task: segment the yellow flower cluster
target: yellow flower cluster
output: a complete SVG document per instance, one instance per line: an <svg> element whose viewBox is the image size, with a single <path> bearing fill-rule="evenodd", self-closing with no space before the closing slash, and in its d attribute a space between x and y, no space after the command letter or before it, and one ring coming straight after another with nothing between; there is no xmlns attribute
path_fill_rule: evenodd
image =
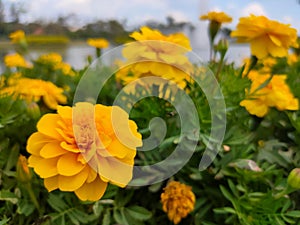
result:
<svg viewBox="0 0 300 225"><path fill-rule="evenodd" d="M180 87L185 87L186 83L185 80L190 80L189 74L192 70L192 66L188 59L184 54L191 50L189 39L184 34L180 33L173 34L166 36L161 33L157 30L153 30L147 27L142 27L140 32L133 32L130 36L136 40L137 42L130 43L123 48L123 56L127 59L126 63L130 66L126 66L120 69L116 75L117 80L121 81L125 84L129 83L141 77L152 76L162 77L162 78L176 82Z"/></svg>
<svg viewBox="0 0 300 225"><path fill-rule="evenodd" d="M11 95L17 98L21 98L26 100L29 102L33 101L37 102L42 99L46 106L51 109L56 109L59 104L67 104L67 98L63 93L63 89L58 87L52 83L47 81L37 79L33 79L22 77L18 77L17 75L13 77L8 81L9 86L4 88L0 90L0 95Z"/></svg>
<svg viewBox="0 0 300 225"><path fill-rule="evenodd" d="M250 43L251 53L258 58L263 58L269 55L276 57L283 57L288 55L288 49L291 47L297 47L297 30L290 27L290 25L280 23L274 20L270 20L263 16L259 16L251 15L248 17L244 17L240 18L238 25L236 30L231 33L231 36L237 38L237 42L244 43Z"/></svg>
<svg viewBox="0 0 300 225"><path fill-rule="evenodd" d="M192 210L193 212L195 201L195 196L193 192L191 187L179 182L175 181L172 181L168 183L168 185L164 188L164 192L161 195L161 201L163 209L163 211L167 213L169 220L173 222L174 224L178 224L181 220L181 219L186 217Z"/></svg>
<svg viewBox="0 0 300 225"><path fill-rule="evenodd" d="M109 43L106 39L102 38L89 38L87 41L88 45L89 45L96 48L100 49L107 48L109 45Z"/></svg>
<svg viewBox="0 0 300 225"><path fill-rule="evenodd" d="M53 52L53 53L44 54L40 56L37 60L38 63L49 65L54 70L61 70L64 75L74 76L75 74L75 72L73 71L71 66L67 63L63 62L63 59L61 55Z"/></svg>
<svg viewBox="0 0 300 225"><path fill-rule="evenodd" d="M285 81L286 79L286 75L273 75L273 77L269 74L261 74L257 71L253 70L249 74L248 76L252 83L249 93L247 93L247 99L243 100L240 105L245 107L249 113L257 116L261 117L265 116L268 112L270 107L274 107L281 111L286 110L299 110L299 103L298 99L294 97ZM267 85L262 88L258 88L270 78L271 79Z"/></svg>
<svg viewBox="0 0 300 225"><path fill-rule="evenodd" d="M73 107L63 106L58 106L57 113L44 115L37 124L37 132L31 135L27 144L27 150L31 155L28 160L29 164L40 177L44 179L45 187L50 191L57 189L64 191L75 192L79 199L83 200L96 201L102 197L106 189L108 182L124 188L132 178L132 173L136 148L142 145L141 136L137 131L137 127L134 121L128 119L128 114L120 108L116 106L111 107L98 104L94 105L90 103L80 102Z"/></svg>
<svg viewBox="0 0 300 225"><path fill-rule="evenodd" d="M14 54L9 54L4 57L4 63L6 66L11 68L14 67L29 68L33 66L28 62L26 61L24 57L17 53L12 53Z"/></svg>
<svg viewBox="0 0 300 225"><path fill-rule="evenodd" d="M228 15L226 13L222 12L211 11L204 15L200 16L201 21L202 20L205 20L214 21L218 23L228 23L232 22L232 18Z"/></svg>
<svg viewBox="0 0 300 225"><path fill-rule="evenodd" d="M11 38L12 43L19 43L21 41L25 40L25 34L23 30L18 30L14 32L9 35L10 40Z"/></svg>

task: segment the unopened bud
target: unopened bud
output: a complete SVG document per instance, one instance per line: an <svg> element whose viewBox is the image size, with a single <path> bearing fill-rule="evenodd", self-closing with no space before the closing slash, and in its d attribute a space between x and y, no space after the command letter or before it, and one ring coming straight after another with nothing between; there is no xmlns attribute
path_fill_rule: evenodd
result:
<svg viewBox="0 0 300 225"><path fill-rule="evenodd" d="M32 118L37 119L40 117L41 113L40 114L40 109L37 103L35 102L30 102L27 107L27 111Z"/></svg>
<svg viewBox="0 0 300 225"><path fill-rule="evenodd" d="M26 157L22 155L20 155L17 164L17 179L22 182L29 182L31 180L32 176L31 172L28 166Z"/></svg>
<svg viewBox="0 0 300 225"><path fill-rule="evenodd" d="M300 189L300 168L294 168L290 173L288 177L287 182L291 187L296 189Z"/></svg>
<svg viewBox="0 0 300 225"><path fill-rule="evenodd" d="M227 39L220 39L218 43L215 47L215 51L219 52L221 55L221 57L222 59L225 55L228 49L229 43Z"/></svg>

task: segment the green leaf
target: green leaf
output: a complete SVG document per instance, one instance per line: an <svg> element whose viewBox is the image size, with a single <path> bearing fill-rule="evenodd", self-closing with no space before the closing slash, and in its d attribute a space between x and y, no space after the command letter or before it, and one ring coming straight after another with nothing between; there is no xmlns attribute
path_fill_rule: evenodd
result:
<svg viewBox="0 0 300 225"><path fill-rule="evenodd" d="M236 214L236 212L233 208L229 207L222 207L224 208L219 208L213 209L214 212L220 214L228 214L226 213Z"/></svg>
<svg viewBox="0 0 300 225"><path fill-rule="evenodd" d="M50 193L49 196L48 201L47 201L51 207L55 210L59 212L61 212L68 209L69 208L67 204L57 195L53 194Z"/></svg>
<svg viewBox="0 0 300 225"><path fill-rule="evenodd" d="M284 214L287 216L288 216L296 218L300 218L300 211L299 210L295 210L293 211L289 211Z"/></svg>
<svg viewBox="0 0 300 225"><path fill-rule="evenodd" d="M8 157L7 162L5 169L5 171L9 171L16 165L18 158L20 150L19 149L19 145L17 144L15 144L11 149L10 153Z"/></svg>
<svg viewBox="0 0 300 225"><path fill-rule="evenodd" d="M73 208L73 210L71 210L66 213L68 217L72 220L74 224L85 224L89 223L92 219L94 219L93 215L89 215L84 212L80 211L79 209Z"/></svg>
<svg viewBox="0 0 300 225"><path fill-rule="evenodd" d="M233 202L234 200L232 195L227 191L225 187L221 185L220 188L221 191L225 198L226 198L230 201Z"/></svg>
<svg viewBox="0 0 300 225"><path fill-rule="evenodd" d="M18 201L18 200L17 196L13 193L7 190L1 190L0 193L0 201L8 201L12 203L12 204L16 204Z"/></svg>
<svg viewBox="0 0 300 225"><path fill-rule="evenodd" d="M93 210L94 214L98 217L103 213L104 208L100 201L96 201L98 202L95 202L93 206Z"/></svg>
<svg viewBox="0 0 300 225"><path fill-rule="evenodd" d="M152 213L148 210L140 206L131 206L127 208L125 208L125 209L132 217L138 220L144 221L150 219L152 217Z"/></svg>
<svg viewBox="0 0 300 225"><path fill-rule="evenodd" d="M121 212L122 209L125 209L123 208L119 208L121 209L114 208L113 215L113 217L117 223L124 225L129 225L126 219Z"/></svg>
<svg viewBox="0 0 300 225"><path fill-rule="evenodd" d="M0 225L6 225L10 220L10 218L5 218L0 221Z"/></svg>
<svg viewBox="0 0 300 225"><path fill-rule="evenodd" d="M35 211L35 205L30 202L26 201L22 199L18 202L18 204L17 213L22 214L26 216L28 216L33 213L34 209Z"/></svg>
<svg viewBox="0 0 300 225"><path fill-rule="evenodd" d="M110 225L110 220L111 222L110 217L110 211L111 210L107 209L103 217L102 224L103 225Z"/></svg>

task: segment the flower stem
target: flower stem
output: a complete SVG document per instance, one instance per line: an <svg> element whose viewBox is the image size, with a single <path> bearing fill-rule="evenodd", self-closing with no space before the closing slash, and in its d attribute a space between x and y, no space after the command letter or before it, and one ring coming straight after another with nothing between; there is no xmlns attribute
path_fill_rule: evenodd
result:
<svg viewBox="0 0 300 225"><path fill-rule="evenodd" d="M27 190L31 200L34 205L38 211L40 215L42 214L40 208L40 206L37 200L32 188L31 183L27 182L25 185L26 189Z"/></svg>

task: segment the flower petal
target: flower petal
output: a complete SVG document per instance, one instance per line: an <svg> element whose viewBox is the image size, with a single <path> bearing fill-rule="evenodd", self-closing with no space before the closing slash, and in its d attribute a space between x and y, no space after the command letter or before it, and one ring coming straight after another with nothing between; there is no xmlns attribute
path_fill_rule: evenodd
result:
<svg viewBox="0 0 300 225"><path fill-rule="evenodd" d="M43 134L39 132L35 132L29 137L27 141L27 145L26 148L29 153L33 155L40 155L40 152L43 146L49 142L53 141L53 139L48 137Z"/></svg>
<svg viewBox="0 0 300 225"><path fill-rule="evenodd" d="M132 178L133 165L129 165L115 158L111 157L101 158L103 157L98 157L99 162L98 166L98 170L100 175L103 180L107 180L116 185L121 187L125 187L130 181Z"/></svg>
<svg viewBox="0 0 300 225"><path fill-rule="evenodd" d="M57 168L57 164L58 158L52 158L50 159L43 159L36 161L35 168L34 166L34 171L42 178L48 178L54 176L58 174Z"/></svg>
<svg viewBox="0 0 300 225"><path fill-rule="evenodd" d="M86 166L85 167L82 171L77 174L73 176L64 176L60 175L58 179L58 181L59 189L63 191L74 191L81 187L85 182L88 177L89 172L89 168L90 167Z"/></svg>
<svg viewBox="0 0 300 225"><path fill-rule="evenodd" d="M93 168L89 167L89 171L88 176L86 182L89 183L90 183L96 179L98 174L97 171L96 172Z"/></svg>
<svg viewBox="0 0 300 225"><path fill-rule="evenodd" d="M71 153L67 154L66 154L60 157L57 164L57 170L60 175L68 176L72 176L80 172L85 166L86 165L78 161L78 154L74 154Z"/></svg>
<svg viewBox="0 0 300 225"><path fill-rule="evenodd" d="M264 58L268 54L265 37L260 37L262 38L252 39L254 40L250 42L250 46L252 54L256 56L256 57L260 59L260 58Z"/></svg>
<svg viewBox="0 0 300 225"><path fill-rule="evenodd" d="M44 181L44 185L48 191L49 192L54 191L52 190L58 189L58 176L52 176L54 177L45 178Z"/></svg>
<svg viewBox="0 0 300 225"><path fill-rule="evenodd" d="M90 183L86 183L76 190L75 193L80 200L85 201L89 200L90 201L96 201L100 199L103 195L105 192L107 185L107 183L103 181L97 175L97 177L94 181Z"/></svg>
<svg viewBox="0 0 300 225"><path fill-rule="evenodd" d="M40 154L43 158L51 158L55 157L60 156L67 153L68 152L61 148L60 143L61 142L54 142L48 143L41 149Z"/></svg>
<svg viewBox="0 0 300 225"><path fill-rule="evenodd" d="M62 138L56 130L57 126L57 121L60 120L60 116L56 114L45 114L39 121L37 124L37 127L38 131L47 136L59 140L63 140Z"/></svg>

